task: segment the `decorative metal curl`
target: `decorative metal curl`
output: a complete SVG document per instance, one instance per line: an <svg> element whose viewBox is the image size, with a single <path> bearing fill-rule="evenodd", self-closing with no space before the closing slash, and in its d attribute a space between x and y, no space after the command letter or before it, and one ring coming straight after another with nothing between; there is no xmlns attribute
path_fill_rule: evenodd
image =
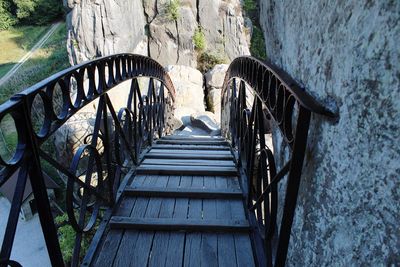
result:
<svg viewBox="0 0 400 267"><path fill-rule="evenodd" d="M89 191L80 186L76 187L75 181L69 178L67 185L67 190L66 203L69 222L76 232L87 232L91 230L95 223L98 215L101 203L94 195L89 194ZM84 145L79 148L74 157L70 169L70 171L78 177L85 176L84 182L88 188L90 187L100 194L103 190L103 178L101 158L96 148L90 145ZM86 169L81 172L80 173L79 166L80 161L86 156L85 153L89 153L89 162ZM89 208L92 212L90 219L85 226L85 213ZM78 222L76 219L75 209L80 209ZM93 181L93 174L97 172L97 180ZM89 197L95 197L95 200L90 200ZM83 193L79 190L83 189ZM96 186L92 185L95 182ZM93 169L95 166L95 172Z"/></svg>

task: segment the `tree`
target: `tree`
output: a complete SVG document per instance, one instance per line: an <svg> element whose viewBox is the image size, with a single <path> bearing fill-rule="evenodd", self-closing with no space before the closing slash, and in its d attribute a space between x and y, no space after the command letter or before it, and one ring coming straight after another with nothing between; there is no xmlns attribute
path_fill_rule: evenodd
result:
<svg viewBox="0 0 400 267"><path fill-rule="evenodd" d="M11 4L9 1L1 0L0 1L0 30L5 30L7 29L16 23L16 18L12 15L11 10Z"/></svg>
<svg viewBox="0 0 400 267"><path fill-rule="evenodd" d="M31 24L40 25L47 24L55 20L59 19L63 17L63 5L61 0L13 0L16 7L16 15L20 22L24 24Z"/></svg>

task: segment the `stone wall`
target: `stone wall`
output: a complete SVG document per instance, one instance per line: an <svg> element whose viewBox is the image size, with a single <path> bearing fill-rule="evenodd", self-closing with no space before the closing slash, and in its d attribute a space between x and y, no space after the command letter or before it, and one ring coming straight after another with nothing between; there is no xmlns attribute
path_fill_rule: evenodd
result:
<svg viewBox="0 0 400 267"><path fill-rule="evenodd" d="M399 51L400 29L400 1L329 1L261 0L261 22L265 35L267 56L285 70L317 98L340 113L339 122L333 124L318 116L313 116L306 158L287 261L287 266L386 266L400 264L400 101L400 56ZM279 147L277 140L274 146Z"/></svg>

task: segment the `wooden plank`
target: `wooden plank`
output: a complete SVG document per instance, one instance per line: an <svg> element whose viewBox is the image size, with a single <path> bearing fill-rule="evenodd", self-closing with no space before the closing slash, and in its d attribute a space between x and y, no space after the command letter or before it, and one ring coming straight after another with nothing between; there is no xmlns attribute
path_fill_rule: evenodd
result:
<svg viewBox="0 0 400 267"><path fill-rule="evenodd" d="M167 258L168 245L170 236L169 232L158 231L155 235L152 248L152 254L149 262L149 266L153 266L156 267L160 266L164 266ZM161 208L159 214L159 218L172 218L174 210L175 202L175 198L166 198L162 200ZM167 188L171 190L178 188L180 181L180 176L170 176L168 181Z"/></svg>
<svg viewBox="0 0 400 267"><path fill-rule="evenodd" d="M238 170L234 167L227 167L205 166L180 166L158 165L142 165L137 168L137 173L140 174L166 175L210 175L229 176L236 175Z"/></svg>
<svg viewBox="0 0 400 267"><path fill-rule="evenodd" d="M202 266L218 267L218 241L217 234L213 233L202 233L202 237L201 248L200 253ZM212 219L216 219L216 199L203 199L203 219L206 220ZM216 188L216 178L211 176L204 176L204 187L208 189L212 188ZM218 190L223 190L222 188Z"/></svg>
<svg viewBox="0 0 400 267"><path fill-rule="evenodd" d="M215 155L232 155L232 153L228 150L209 150L211 151L205 150L190 150L178 149L174 150L156 149L152 148L149 152L149 154L153 154L154 153L159 154L163 153L168 154L174 153L175 154L196 154Z"/></svg>
<svg viewBox="0 0 400 267"><path fill-rule="evenodd" d="M154 144L152 147L152 148L157 149L174 149L193 150L230 150L230 147L226 146L218 146L198 145L181 145L177 144L173 145L165 144Z"/></svg>
<svg viewBox="0 0 400 267"><path fill-rule="evenodd" d="M234 238L232 234L218 234L218 266L224 266L228 267L233 266L237 266L236 257L236 253L234 243ZM217 200L217 219L224 220L231 220L230 204L230 200ZM228 180L224 177L216 177L216 187L226 189Z"/></svg>
<svg viewBox="0 0 400 267"><path fill-rule="evenodd" d="M232 167L236 167L235 163L231 160L193 160L183 159L179 160L175 159L154 159L148 158L150 159L146 159L140 164L143 165L171 165L180 166L178 165L185 166L217 166Z"/></svg>
<svg viewBox="0 0 400 267"><path fill-rule="evenodd" d="M227 146L230 144L226 141L220 140L189 140L169 140L161 139L154 142L157 144L170 144L189 145L216 145L220 146L223 145Z"/></svg>
<svg viewBox="0 0 400 267"><path fill-rule="evenodd" d="M127 266L131 266L133 261L132 257L128 256L134 251L137 239L139 235L138 231L130 230L125 232L121 241L113 266L120 266L122 267ZM133 209L130 216L132 218L139 218L144 216L146 212L149 201L149 198L138 198ZM147 177L143 183L144 186L149 186L153 185L156 181L154 177ZM135 183L135 178L133 183Z"/></svg>
<svg viewBox="0 0 400 267"><path fill-rule="evenodd" d="M207 199L242 199L242 192L237 189L209 189L193 187L191 188L169 188L147 187L127 187L124 192L124 196L147 197L179 198L186 197L184 198Z"/></svg>
<svg viewBox="0 0 400 267"><path fill-rule="evenodd" d="M241 233L233 233L236 253L237 265L240 266L248 266L250 267L255 266L255 263L253 255L252 246L249 234ZM238 219L241 220L246 219L245 211L245 207L243 201L239 200L230 200L230 206L231 218L234 220ZM228 189L233 190L240 188L239 183L237 179L227 179L227 185Z"/></svg>
<svg viewBox="0 0 400 267"><path fill-rule="evenodd" d="M155 235L154 231L140 231L135 245L135 250L125 256L132 258L132 263L136 266L146 266L149 260L154 236ZM149 201L148 206L144 218L140 218L136 220L144 220L148 219L157 218L159 214L162 202L162 198L152 197ZM152 185L156 185L160 187L165 187L168 182L168 176L154 176L154 182L152 182Z"/></svg>
<svg viewBox="0 0 400 267"><path fill-rule="evenodd" d="M201 265L199 252L201 247L201 233L197 232L195 233L187 233L186 236L184 260L184 266L191 267L195 267ZM190 198L189 201L189 205L188 218L190 219L202 221L202 200L198 199ZM201 176L193 176L192 183L192 188L196 188L203 187L203 182L204 178Z"/></svg>
<svg viewBox="0 0 400 267"><path fill-rule="evenodd" d="M175 218L171 219L167 218L135 218L120 216L113 216L110 221L110 227L113 229L133 229L142 230L179 231L201 231L224 232L249 231L250 229L249 223L245 220L233 220L224 218L213 220L182 219ZM222 202L227 200L218 200Z"/></svg>
<svg viewBox="0 0 400 267"><path fill-rule="evenodd" d="M184 233L171 232L169 240L167 254L167 258L165 266L182 266L183 264L185 237L186 234ZM174 212L173 218L186 219L188 210L188 198L180 198L176 199ZM179 188L190 188L192 181L191 176L187 177L181 177Z"/></svg>
<svg viewBox="0 0 400 267"><path fill-rule="evenodd" d="M164 136L160 139L163 140L225 140L223 137L219 136L195 136L197 137L190 136L174 135L170 135L168 136Z"/></svg>
<svg viewBox="0 0 400 267"><path fill-rule="evenodd" d="M149 158L168 159L197 159L216 160L233 160L233 156L228 154L224 155L220 155L190 154L177 154L172 152L168 154L164 153L148 153L144 155L145 158Z"/></svg>
<svg viewBox="0 0 400 267"><path fill-rule="evenodd" d="M123 236L123 231L119 230L115 230L111 229L107 234L104 240L98 250L99 252L97 258L92 265L94 266L107 267L112 265L116 256L121 240ZM120 205L116 211L114 215L121 216L129 216L131 213L136 201L136 198L126 198L121 201ZM140 186L145 180L145 176L140 175L135 178L134 183L136 186Z"/></svg>

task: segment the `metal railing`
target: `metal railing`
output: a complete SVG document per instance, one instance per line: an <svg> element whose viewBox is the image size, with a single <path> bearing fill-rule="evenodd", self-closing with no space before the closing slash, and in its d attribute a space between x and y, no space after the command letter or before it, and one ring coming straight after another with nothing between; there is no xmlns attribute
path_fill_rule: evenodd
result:
<svg viewBox="0 0 400 267"><path fill-rule="evenodd" d="M335 119L335 114L323 107L308 94L291 78L281 70L269 63L260 61L251 57L239 57L232 62L226 75L222 93L222 132L231 142L232 146L237 152L238 160L243 172L247 185L243 185L247 192L247 203L249 211L249 220L257 230L252 235L253 247L259 266L284 266L286 259L300 181L306 146L311 114L315 113ZM273 151L267 144L266 139L268 132L268 123L280 130L284 145L288 146L288 155L278 171ZM278 189L278 184L283 181L286 176L286 188L283 195L284 203L279 204Z"/></svg>
<svg viewBox="0 0 400 267"><path fill-rule="evenodd" d="M21 266L15 259L10 259L25 187L28 179L30 180L48 253L52 266L65 266L43 176L43 159L66 178L66 208L68 219L76 234L71 266L78 266L81 256L81 246L83 235L91 230L96 225L102 207L112 207L115 201L118 188L122 178L128 168L137 164L142 150L153 142L153 138L162 137L165 124L166 112L173 104L175 93L171 80L161 65L147 57L129 54L118 54L97 59L75 66L60 72L14 96L8 101L0 106L0 122L7 119L15 126L18 138L14 154L8 159L0 158L0 187L4 184L18 168L19 172L0 254L0 266ZM87 135L82 137L83 142L74 153L70 163L59 162L41 147L62 126L73 116L90 104L96 105L96 110L93 114L94 125ZM109 94L111 89L130 79L129 93L125 107L116 111ZM148 77L146 94L142 94L139 80L143 77Z"/></svg>

